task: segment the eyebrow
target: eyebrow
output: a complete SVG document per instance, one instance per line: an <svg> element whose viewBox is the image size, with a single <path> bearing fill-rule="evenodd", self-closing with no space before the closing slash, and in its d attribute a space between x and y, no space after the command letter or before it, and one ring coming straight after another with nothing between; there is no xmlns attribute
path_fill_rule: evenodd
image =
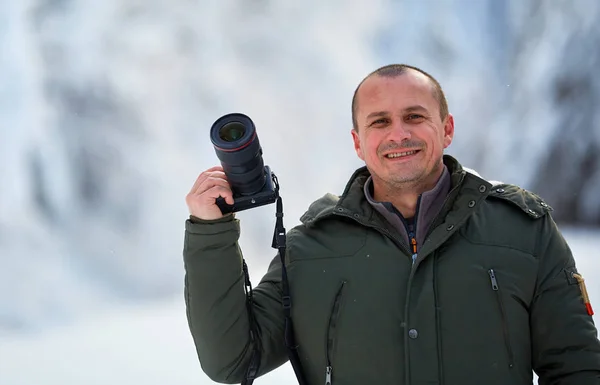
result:
<svg viewBox="0 0 600 385"><path fill-rule="evenodd" d="M411 106L404 109L403 112L413 112L417 111L428 112L428 110L424 107L420 105L413 105L415 106Z"/></svg>
<svg viewBox="0 0 600 385"><path fill-rule="evenodd" d="M380 117L388 115L388 112L386 111L377 111L379 112L374 112L369 114L366 119L369 120L376 117Z"/></svg>
<svg viewBox="0 0 600 385"><path fill-rule="evenodd" d="M402 110L403 113L420 111L423 112L428 112L428 110L424 107L420 105L414 105L406 108ZM372 113L368 115L366 119L369 120L376 117L381 117L386 116L390 113L387 111L378 111Z"/></svg>

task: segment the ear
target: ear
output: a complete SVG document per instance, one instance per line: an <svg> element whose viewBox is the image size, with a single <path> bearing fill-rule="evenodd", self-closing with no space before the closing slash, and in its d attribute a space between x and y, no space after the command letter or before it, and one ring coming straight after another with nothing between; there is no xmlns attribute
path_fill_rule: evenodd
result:
<svg viewBox="0 0 600 385"><path fill-rule="evenodd" d="M357 155L360 159L364 161L364 157L363 152L361 146L360 138L358 132L354 129L352 129L351 132L354 144L354 148Z"/></svg>
<svg viewBox="0 0 600 385"><path fill-rule="evenodd" d="M454 120L452 114L449 113L445 120L444 129L444 136L443 140L444 148L447 148L451 143L453 139L454 135Z"/></svg>

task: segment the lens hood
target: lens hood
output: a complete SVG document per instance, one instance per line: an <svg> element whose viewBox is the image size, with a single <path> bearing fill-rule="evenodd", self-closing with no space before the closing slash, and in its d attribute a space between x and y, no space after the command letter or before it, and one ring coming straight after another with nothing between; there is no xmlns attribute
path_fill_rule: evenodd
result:
<svg viewBox="0 0 600 385"><path fill-rule="evenodd" d="M210 130L210 138L213 145L217 151L228 152L233 152L241 150L255 139L256 133L255 127L253 122L247 115L240 113L231 113L221 117L215 121ZM221 131L228 125L236 123L244 127L243 135L238 139L229 141L225 140L221 137Z"/></svg>

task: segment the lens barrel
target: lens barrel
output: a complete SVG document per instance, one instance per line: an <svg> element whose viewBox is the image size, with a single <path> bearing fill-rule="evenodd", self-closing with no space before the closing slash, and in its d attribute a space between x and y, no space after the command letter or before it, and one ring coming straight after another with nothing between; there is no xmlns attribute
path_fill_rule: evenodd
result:
<svg viewBox="0 0 600 385"><path fill-rule="evenodd" d="M232 113L223 116L216 120L210 130L210 136L211 140L234 194L245 195L252 195L261 191L265 185L266 177L262 155L262 151L254 124L248 116L240 113Z"/></svg>

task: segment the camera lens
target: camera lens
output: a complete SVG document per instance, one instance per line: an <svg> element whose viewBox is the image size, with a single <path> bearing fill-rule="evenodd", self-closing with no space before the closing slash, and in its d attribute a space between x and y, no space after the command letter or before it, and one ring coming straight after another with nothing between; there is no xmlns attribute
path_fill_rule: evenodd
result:
<svg viewBox="0 0 600 385"><path fill-rule="evenodd" d="M230 142L234 142L242 138L246 130L245 129L244 125L238 122L233 122L226 124L219 129L219 136L223 141Z"/></svg>
<svg viewBox="0 0 600 385"><path fill-rule="evenodd" d="M266 177L262 155L262 151L254 124L248 116L240 113L231 113L223 116L216 121L211 128L211 140L234 194L245 195L252 195L262 190L266 182Z"/></svg>

